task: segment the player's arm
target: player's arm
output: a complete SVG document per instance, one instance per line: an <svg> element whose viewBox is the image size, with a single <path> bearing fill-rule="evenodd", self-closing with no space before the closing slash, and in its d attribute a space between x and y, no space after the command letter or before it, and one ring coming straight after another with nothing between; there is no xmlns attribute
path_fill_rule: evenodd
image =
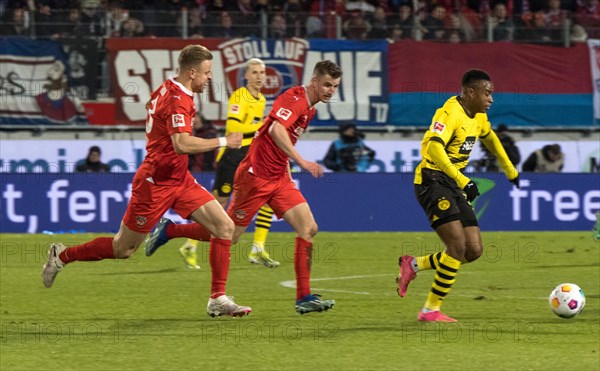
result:
<svg viewBox="0 0 600 371"><path fill-rule="evenodd" d="M462 173L450 160L445 150L445 145L442 139L433 135L428 142L426 150L428 155L438 168L447 175L456 181L456 182L462 190L471 180Z"/></svg>
<svg viewBox="0 0 600 371"><path fill-rule="evenodd" d="M175 152L178 154L192 154L211 151L221 147L236 148L240 148L242 141L242 134L238 132L231 133L225 137L206 139L195 137L186 132L185 132L171 134L171 138Z"/></svg>
<svg viewBox="0 0 600 371"><path fill-rule="evenodd" d="M482 142L485 146L499 161L500 165L508 179L512 181L518 178L518 172L510 160L502 144L497 136L492 129L488 134L480 138Z"/></svg>
<svg viewBox="0 0 600 371"><path fill-rule="evenodd" d="M286 127L276 120L275 119L269 128L269 134L275 143L286 155L303 169L311 173L315 177L319 177L323 175L323 168L317 163L304 160L296 149L291 140L287 131Z"/></svg>

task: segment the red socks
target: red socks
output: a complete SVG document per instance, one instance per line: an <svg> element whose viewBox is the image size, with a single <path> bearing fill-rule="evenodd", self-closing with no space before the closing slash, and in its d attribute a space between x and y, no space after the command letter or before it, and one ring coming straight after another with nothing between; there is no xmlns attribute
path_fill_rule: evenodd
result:
<svg viewBox="0 0 600 371"><path fill-rule="evenodd" d="M169 224L166 228L166 233L169 239L184 237L200 241L210 241L211 237L211 233L203 226L197 223L193 222L188 224Z"/></svg>
<svg viewBox="0 0 600 371"><path fill-rule="evenodd" d="M65 264L75 261L96 261L106 259L114 259L114 254L112 245L113 239L112 237L100 237L86 243L69 248L60 253L59 258Z"/></svg>
<svg viewBox="0 0 600 371"><path fill-rule="evenodd" d="M231 240L212 238L210 241L209 262L210 261L212 279L211 282L211 297L213 299L225 294L225 289L227 281L230 262L230 254Z"/></svg>
<svg viewBox="0 0 600 371"><path fill-rule="evenodd" d="M310 275L312 259L313 244L299 237L296 237L295 244L294 261L294 265L296 276L296 300L298 300L309 294L310 294Z"/></svg>

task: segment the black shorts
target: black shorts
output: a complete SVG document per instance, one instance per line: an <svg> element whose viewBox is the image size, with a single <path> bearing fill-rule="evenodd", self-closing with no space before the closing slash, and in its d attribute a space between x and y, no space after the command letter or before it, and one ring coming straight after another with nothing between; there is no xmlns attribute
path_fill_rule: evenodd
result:
<svg viewBox="0 0 600 371"><path fill-rule="evenodd" d="M244 146L243 148L237 149L226 148L223 154L217 164L215 176L215 181L213 187L213 192L216 191L219 197L228 197L231 195L233 188L234 175L239 165L248 152L249 146Z"/></svg>
<svg viewBox="0 0 600 371"><path fill-rule="evenodd" d="M454 180L442 172L429 169L422 169L422 184L415 184L415 194L418 201L425 212L432 228L434 229L443 224L459 219L464 227L471 226L478 226L478 222L473 208L467 201L463 190L459 188Z"/></svg>

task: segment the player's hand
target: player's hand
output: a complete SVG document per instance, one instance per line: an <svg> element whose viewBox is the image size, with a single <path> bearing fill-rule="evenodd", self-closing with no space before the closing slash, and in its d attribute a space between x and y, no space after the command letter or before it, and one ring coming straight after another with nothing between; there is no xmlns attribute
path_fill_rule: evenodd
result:
<svg viewBox="0 0 600 371"><path fill-rule="evenodd" d="M228 148L237 149L241 148L243 136L242 133L238 132L233 132L226 136L227 142L227 146Z"/></svg>
<svg viewBox="0 0 600 371"><path fill-rule="evenodd" d="M468 181L470 182L463 188L464 193L465 191L466 197L468 202L472 202L476 197L480 195L477 185L472 181Z"/></svg>
<svg viewBox="0 0 600 371"><path fill-rule="evenodd" d="M519 189L520 187L520 180L518 174L517 177L511 180L509 178L509 182L513 183L515 187Z"/></svg>
<svg viewBox="0 0 600 371"><path fill-rule="evenodd" d="M319 177L323 176L324 172L323 167L320 165L314 162L304 161L301 167L305 170L309 172L314 177Z"/></svg>

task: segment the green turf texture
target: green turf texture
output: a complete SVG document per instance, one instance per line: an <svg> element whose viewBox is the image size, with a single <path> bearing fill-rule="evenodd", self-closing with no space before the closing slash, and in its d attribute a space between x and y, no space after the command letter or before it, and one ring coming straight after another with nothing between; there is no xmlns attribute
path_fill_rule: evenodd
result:
<svg viewBox="0 0 600 371"><path fill-rule="evenodd" d="M365 370L598 370L600 366L600 246L590 232L483 232L484 254L478 261L463 266L442 310L460 321L454 324L419 323L416 318L433 280L433 271L420 272L403 299L396 295L397 260L400 254L423 255L441 250L437 237L432 233L320 233L316 238L312 278L313 291L338 302L331 311L298 316L294 310L293 234L272 232L267 243L272 257L282 262L282 267L271 269L245 262L251 234L246 234L240 244L233 246L228 291L238 303L253 307L252 315L242 318L211 318L205 313L211 278L206 244L199 248L201 271L186 269L176 250L185 240L173 240L148 259L142 249L127 261L77 262L65 267L50 290L43 287L40 276L49 242L57 241L72 245L90 240L97 235L1 235L0 311L1 335L0 370ZM587 296L586 308L580 316L566 321L552 314L547 299L552 288L563 281L579 284Z"/></svg>

